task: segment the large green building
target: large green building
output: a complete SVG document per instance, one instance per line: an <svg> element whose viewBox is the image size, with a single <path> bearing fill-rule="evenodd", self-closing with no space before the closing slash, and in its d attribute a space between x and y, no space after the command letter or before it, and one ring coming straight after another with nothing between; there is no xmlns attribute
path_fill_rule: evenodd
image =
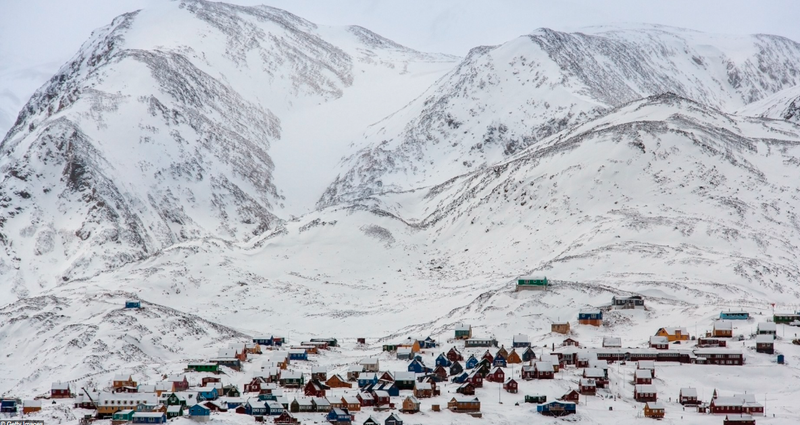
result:
<svg viewBox="0 0 800 425"><path fill-rule="evenodd" d="M524 277L519 277L517 281L516 291L529 289L540 290L546 289L549 285L547 278L543 276L528 276Z"/></svg>

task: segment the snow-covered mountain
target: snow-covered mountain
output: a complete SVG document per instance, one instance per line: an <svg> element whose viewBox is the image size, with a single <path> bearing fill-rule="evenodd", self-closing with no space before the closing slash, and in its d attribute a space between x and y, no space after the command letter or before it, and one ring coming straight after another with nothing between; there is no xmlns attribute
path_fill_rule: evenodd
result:
<svg viewBox="0 0 800 425"><path fill-rule="evenodd" d="M646 96L669 92L730 112L800 83L800 44L778 36L718 36L680 29L650 25L625 28L593 28L588 33L566 33L542 29L499 46L475 48L454 70L413 103L374 126L364 135L363 148L344 161L341 174L322 197L318 205L325 206L386 191L404 190L437 183L453 176L493 164L553 134L589 120L609 109Z"/></svg>
<svg viewBox="0 0 800 425"><path fill-rule="evenodd" d="M688 326L702 333L722 308L741 308L768 316L770 303L788 311L799 301L800 125L786 114L800 83L800 45L777 36L725 37L655 26L596 28L572 35L544 29L496 47L477 47L464 60L413 51L360 27L322 27L277 9L185 0L124 15L96 33L61 71L31 99L0 146L2 265L0 342L0 394L39 395L56 379L87 381L102 386L115 371L131 371L142 381L182 370L186 362L208 358L228 342L266 333L284 335L294 343L313 336L337 336L347 347L311 361L340 370L363 354L380 352L380 343L418 334L447 339L457 321L471 322L477 333L507 341L517 332L528 333L538 347L561 341L548 331L551 321L572 319L581 309L606 305L613 295L640 294L647 298L647 311L608 312L603 328L577 327L573 335L593 347L605 336L624 334L638 348L660 326ZM554 285L546 292L514 292L513 278L528 273L546 274ZM760 377L781 375L764 355L752 362ZM797 377L800 351L786 344L790 374ZM736 384L747 390L755 369L744 369ZM143 299L144 310L124 310L125 298ZM690 373L682 372L682 385L706 385ZM251 375L231 372L226 378L241 383ZM345 155L338 178L332 166ZM517 423L498 412L498 423ZM370 340L366 347L355 347L358 337ZM711 382L731 383L719 373Z"/></svg>
<svg viewBox="0 0 800 425"><path fill-rule="evenodd" d="M369 110L364 116L378 119L386 107L372 107L383 92L370 90L379 78L403 88L414 75L426 73L421 80L430 82L453 57L420 53L398 45L361 27L323 28L281 10L265 7L248 8L219 3L187 0L119 16L112 24L95 32L78 53L29 101L2 142L2 231L4 288L21 297L65 281L85 277L133 261L144 259L178 242L207 237L240 242L282 226L274 210L287 198L276 185L271 147L281 137L295 149L303 147L302 134L282 135L282 116L298 128L296 113L307 118L325 102L361 100L363 107L347 109L350 115ZM415 94L402 93L385 102L390 107L400 107ZM283 180L296 180L305 170L295 162ZM353 97L345 94L358 85ZM313 166L314 154L305 156Z"/></svg>

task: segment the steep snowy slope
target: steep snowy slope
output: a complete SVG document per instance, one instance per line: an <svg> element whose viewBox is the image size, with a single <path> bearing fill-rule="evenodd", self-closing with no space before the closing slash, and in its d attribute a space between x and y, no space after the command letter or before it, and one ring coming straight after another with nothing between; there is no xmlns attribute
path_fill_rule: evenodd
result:
<svg viewBox="0 0 800 425"><path fill-rule="evenodd" d="M752 103L737 111L738 114L744 115L787 120L795 122L800 122L800 85L788 88L759 101Z"/></svg>
<svg viewBox="0 0 800 425"><path fill-rule="evenodd" d="M281 137L281 114L297 125L292 113L307 117L314 107L343 98L348 89L366 80L366 88L357 90L362 107L350 110L351 114L368 109L373 120L390 111L372 106L382 93L366 96L377 80L405 85L418 71L429 74L420 80L429 82L454 58L418 53L358 27L323 28L281 10L265 7L250 8L197 0L185 0L119 16L111 25L95 32L79 53L33 96L0 146L3 180L0 184L0 239L4 245L0 263L4 291L23 296L57 284L148 257L177 242L209 237L239 242L280 226L274 210L286 197L275 184L275 164L268 149ZM293 181L307 172L301 159L285 164L284 181ZM405 92L384 103L395 109L415 96ZM289 136L302 139L306 133L296 131ZM291 146L301 150L306 142L301 140ZM320 191L330 176L321 176Z"/></svg>
<svg viewBox="0 0 800 425"><path fill-rule="evenodd" d="M474 48L459 66L412 104L374 126L363 136L362 148L344 161L340 175L320 199L320 207L385 191L403 190L437 183L458 174L495 163L557 132L586 121L611 108L653 94L671 92L729 112L800 83L800 44L777 36L719 36L660 26L642 26L626 28L592 28L590 32L572 34L543 29L499 46Z"/></svg>

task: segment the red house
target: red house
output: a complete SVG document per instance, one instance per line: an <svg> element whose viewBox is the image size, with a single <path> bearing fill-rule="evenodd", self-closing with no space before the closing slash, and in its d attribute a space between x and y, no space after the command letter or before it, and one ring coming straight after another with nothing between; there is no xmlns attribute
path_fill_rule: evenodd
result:
<svg viewBox="0 0 800 425"><path fill-rule="evenodd" d="M456 392L465 395L474 395L475 393L475 387L472 383L468 382L465 382L457 388Z"/></svg>
<svg viewBox="0 0 800 425"><path fill-rule="evenodd" d="M483 387L483 376L479 373L473 372L468 376L467 381L471 383L472 383L475 388L479 388Z"/></svg>
<svg viewBox="0 0 800 425"><path fill-rule="evenodd" d="M577 403L579 402L580 395L578 391L574 390L571 390L571 391L563 395L559 400L566 401Z"/></svg>
<svg viewBox="0 0 800 425"><path fill-rule="evenodd" d="M201 380L201 386L205 386L204 387L209 383L214 383L221 382L221 379L217 377L203 377Z"/></svg>
<svg viewBox="0 0 800 425"><path fill-rule="evenodd" d="M737 414L760 415L764 415L764 406L757 402L754 394L737 394L732 397L717 397L716 392L709 405L710 412L716 414Z"/></svg>
<svg viewBox="0 0 800 425"><path fill-rule="evenodd" d="M486 350L485 354L482 357L482 359L484 359L488 361L491 365L494 361L494 357L490 352L489 350Z"/></svg>
<svg viewBox="0 0 800 425"><path fill-rule="evenodd" d="M486 376L486 380L492 382L501 382L501 383L505 381L505 374L501 367L497 367L491 372Z"/></svg>
<svg viewBox="0 0 800 425"><path fill-rule="evenodd" d="M579 347L580 345L578 341L573 339L574 338L567 338L562 342L562 346L570 346Z"/></svg>
<svg viewBox="0 0 800 425"><path fill-rule="evenodd" d="M548 362L534 362L534 379L554 379L554 367L552 363Z"/></svg>
<svg viewBox="0 0 800 425"><path fill-rule="evenodd" d="M369 393L360 393L356 396L359 401L362 407L376 406L375 405L375 399L373 395Z"/></svg>
<svg viewBox="0 0 800 425"><path fill-rule="evenodd" d="M660 350L669 348L669 339L665 336L651 336L649 342L650 348L654 348Z"/></svg>
<svg viewBox="0 0 800 425"><path fill-rule="evenodd" d="M306 384L304 388L304 392L306 396L315 397L325 397L326 391L331 388L317 379L310 379Z"/></svg>
<svg viewBox="0 0 800 425"><path fill-rule="evenodd" d="M585 368L583 374L582 378L592 379L594 380L597 388L604 388L610 381L606 378L604 370L599 368Z"/></svg>
<svg viewBox="0 0 800 425"><path fill-rule="evenodd" d="M685 405L699 405L697 391L695 388L688 387L690 388L681 388L679 394L679 400L680 404Z"/></svg>
<svg viewBox="0 0 800 425"><path fill-rule="evenodd" d="M56 382L51 384L51 398L71 398L71 392L70 388L69 383Z"/></svg>
<svg viewBox="0 0 800 425"><path fill-rule="evenodd" d="M583 395L595 395L597 387L594 379L586 378L581 378L579 384L579 393Z"/></svg>
<svg viewBox="0 0 800 425"><path fill-rule="evenodd" d="M448 360L452 362L459 361L463 361L463 357L459 350L454 347L453 347L448 351L446 356Z"/></svg>
<svg viewBox="0 0 800 425"><path fill-rule="evenodd" d="M518 391L518 383L513 378L509 378L503 385L504 390L505 390L510 393L517 393Z"/></svg>
<svg viewBox="0 0 800 425"><path fill-rule="evenodd" d="M387 391L381 390L376 391L372 391L372 395L375 401L375 406L380 406L389 405L391 401L390 395Z"/></svg>
<svg viewBox="0 0 800 425"><path fill-rule="evenodd" d="M634 400L641 402L657 401L657 391L655 385L635 385L634 390Z"/></svg>
<svg viewBox="0 0 800 425"><path fill-rule="evenodd" d="M262 377L254 377L250 382L244 385L244 392L261 392L261 383L267 383L266 378Z"/></svg>
<svg viewBox="0 0 800 425"><path fill-rule="evenodd" d="M172 376L168 376L165 381L172 383L172 391L175 392L187 391L189 388L189 383L185 375L176 375ZM211 382L220 382L219 380Z"/></svg>
<svg viewBox="0 0 800 425"><path fill-rule="evenodd" d="M634 376L634 380L635 384L642 385L647 385L652 384L652 374L651 370L643 369L636 369Z"/></svg>
<svg viewBox="0 0 800 425"><path fill-rule="evenodd" d="M443 381L447 380L449 373L448 369L440 365L434 369L433 374L434 375L438 378Z"/></svg>

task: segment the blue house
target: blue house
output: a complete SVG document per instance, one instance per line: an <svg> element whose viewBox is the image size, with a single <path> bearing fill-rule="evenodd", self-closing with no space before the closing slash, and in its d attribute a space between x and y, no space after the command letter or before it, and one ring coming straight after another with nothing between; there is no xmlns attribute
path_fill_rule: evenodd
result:
<svg viewBox="0 0 800 425"><path fill-rule="evenodd" d="M576 404L572 402L556 401L552 401L551 403L542 404L537 406L537 412L543 415L552 416L563 416L576 413Z"/></svg>
<svg viewBox="0 0 800 425"><path fill-rule="evenodd" d="M134 412L132 418L132 424L161 424L167 422L167 418L165 413L161 412Z"/></svg>
<svg viewBox="0 0 800 425"><path fill-rule="evenodd" d="M403 421L394 413L393 413L385 420L384 425L403 425Z"/></svg>
<svg viewBox="0 0 800 425"><path fill-rule="evenodd" d="M270 393L268 394L259 394L258 396L258 400L261 401L277 401L277 395Z"/></svg>
<svg viewBox="0 0 800 425"><path fill-rule="evenodd" d="M210 417L210 413L211 413L210 409L200 404L196 404L189 407L189 416L194 417L199 417L203 421L203 417ZM209 419L204 419L207 420Z"/></svg>
<svg viewBox="0 0 800 425"><path fill-rule="evenodd" d="M427 349L436 348L436 342L430 336L425 339L426 340L418 341L421 349Z"/></svg>
<svg viewBox="0 0 800 425"><path fill-rule="evenodd" d="M465 364L466 369L472 369L476 367L478 365L479 361L474 355L470 355Z"/></svg>
<svg viewBox="0 0 800 425"><path fill-rule="evenodd" d="M136 309L141 308L141 305L140 301L136 300L127 300L125 303L125 308L128 309Z"/></svg>
<svg viewBox="0 0 800 425"><path fill-rule="evenodd" d="M212 388L204 387L200 387L198 393L198 399L205 400L216 400L219 396L217 388L213 387Z"/></svg>
<svg viewBox="0 0 800 425"><path fill-rule="evenodd" d="M436 359L436 363L435 361L436 366L451 367L452 363L444 354L440 354Z"/></svg>
<svg viewBox="0 0 800 425"><path fill-rule="evenodd" d="M425 366L423 362L418 359L414 359L409 365L407 369L408 372L421 373L426 373L431 371L431 369Z"/></svg>
<svg viewBox="0 0 800 425"><path fill-rule="evenodd" d="M230 409L234 409L243 404L243 402L241 399L233 398L229 398L226 400L227 408Z"/></svg>
<svg viewBox="0 0 800 425"><path fill-rule="evenodd" d="M525 351L523 353L521 357L523 362L528 362L536 359L536 357L535 353L531 347L527 347Z"/></svg>
<svg viewBox="0 0 800 425"><path fill-rule="evenodd" d="M276 401L268 401L267 400L266 405L267 414L273 416L277 416L283 413L284 409L283 405L280 403Z"/></svg>
<svg viewBox="0 0 800 425"><path fill-rule="evenodd" d="M289 360L308 360L307 353L305 350L301 349L294 349L288 351Z"/></svg>
<svg viewBox="0 0 800 425"><path fill-rule="evenodd" d="M378 378L377 374L373 373L367 373L363 372L358 375L357 382L360 389L367 386L378 382Z"/></svg>
<svg viewBox="0 0 800 425"><path fill-rule="evenodd" d="M399 389L394 382L390 382L380 381L375 388L376 391L386 391L390 396L395 397L399 396Z"/></svg>
<svg viewBox="0 0 800 425"><path fill-rule="evenodd" d="M507 362L505 357L500 353L498 353L494 359L493 362L493 366L496 367L507 367Z"/></svg>
<svg viewBox="0 0 800 425"><path fill-rule="evenodd" d="M245 404L245 410L246 414L254 416L263 416L268 414L268 410L266 406L263 402L252 401L248 400Z"/></svg>
<svg viewBox="0 0 800 425"><path fill-rule="evenodd" d="M0 413L10 413L14 414L18 412L18 406L21 402L17 399L2 399L0 402Z"/></svg>
<svg viewBox="0 0 800 425"><path fill-rule="evenodd" d="M452 380L453 383L462 383L466 382L469 376L469 372L463 372L453 377Z"/></svg>
<svg viewBox="0 0 800 425"><path fill-rule="evenodd" d="M334 408L327 414L326 418L329 422L339 424L348 424L352 423L353 419L348 410L338 408Z"/></svg>
<svg viewBox="0 0 800 425"><path fill-rule="evenodd" d="M728 311L726 312L720 312L719 319L728 320L747 320L750 318L750 314L748 312L740 311Z"/></svg>

